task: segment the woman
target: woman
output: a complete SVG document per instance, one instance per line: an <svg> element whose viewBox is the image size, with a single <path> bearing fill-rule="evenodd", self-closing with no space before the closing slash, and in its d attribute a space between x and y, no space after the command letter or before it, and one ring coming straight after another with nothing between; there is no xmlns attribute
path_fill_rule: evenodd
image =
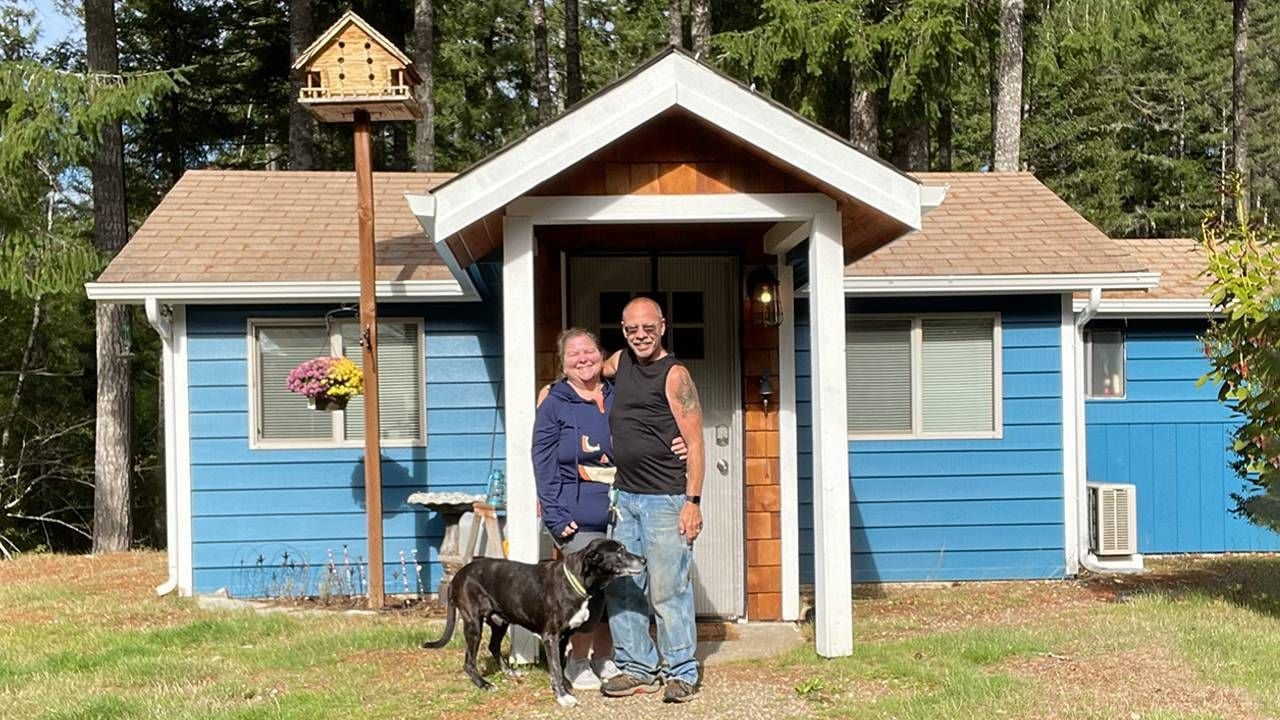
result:
<svg viewBox="0 0 1280 720"><path fill-rule="evenodd" d="M601 377L603 357L596 338L586 330L572 328L561 333L556 342L563 377L540 392L533 442L533 459L543 523L561 552L566 554L582 550L594 539L606 537L609 521L609 492L614 468L608 418L612 403L612 386ZM572 636L565 676L575 689L598 689L602 680L618 672L612 661L612 644L607 623L600 622L592 633L579 633ZM594 648L595 668L589 657Z"/></svg>
<svg viewBox="0 0 1280 720"><path fill-rule="evenodd" d="M569 328L556 339L562 378L539 392L532 451L542 521L562 554L581 551L594 539L606 537L610 518L610 489L615 470L608 419L613 397L611 384L602 378L603 356L596 336L580 328ZM575 689L598 689L602 681L619 673L612 660L613 647L607 623L601 621L593 632L572 636L565 676ZM682 456L687 452L682 439L677 438L671 450Z"/></svg>

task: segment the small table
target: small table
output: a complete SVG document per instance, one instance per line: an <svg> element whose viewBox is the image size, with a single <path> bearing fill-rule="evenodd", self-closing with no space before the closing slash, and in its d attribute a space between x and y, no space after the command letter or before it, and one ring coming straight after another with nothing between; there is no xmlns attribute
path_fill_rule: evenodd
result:
<svg viewBox="0 0 1280 720"><path fill-rule="evenodd" d="M484 496L461 493L436 493L418 492L410 495L405 502L409 504L422 506L438 513L446 525L438 556L443 569L443 574L438 590L439 597L447 597L449 584L456 572L474 558L481 524L485 527L486 541L482 556L493 557L506 557L505 549L496 509L484 501ZM473 520L465 544L461 543L461 519L466 512L473 512Z"/></svg>

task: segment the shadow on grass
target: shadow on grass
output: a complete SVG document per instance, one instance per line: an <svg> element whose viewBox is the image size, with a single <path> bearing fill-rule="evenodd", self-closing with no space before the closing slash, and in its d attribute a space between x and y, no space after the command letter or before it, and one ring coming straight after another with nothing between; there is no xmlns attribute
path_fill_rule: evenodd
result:
<svg viewBox="0 0 1280 720"><path fill-rule="evenodd" d="M1122 602L1136 596L1157 595L1173 598L1192 596L1213 598L1271 617L1280 618L1280 554L1223 556L1210 558L1172 557L1149 561L1149 572L1137 575L1081 575L1081 583L1090 590L1113 602Z"/></svg>

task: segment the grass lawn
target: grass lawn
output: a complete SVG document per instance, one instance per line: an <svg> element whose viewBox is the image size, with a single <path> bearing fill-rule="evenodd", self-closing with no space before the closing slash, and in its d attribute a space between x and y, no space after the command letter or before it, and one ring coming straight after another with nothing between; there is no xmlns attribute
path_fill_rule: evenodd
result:
<svg viewBox="0 0 1280 720"><path fill-rule="evenodd" d="M849 717L862 718L1263 718L1280 716L1280 556L1162 560L1148 576L1075 581L860 588L855 605L855 655L826 661L804 648L779 658L708 667L703 695L689 706L663 706L655 696L608 701L581 691L579 707L565 711L552 702L544 671L534 669L520 682L493 676L501 690L487 695L473 688L460 672L461 646L426 652L417 646L433 630L420 618L397 613L374 617L333 613L299 616L204 612L187 599L156 598L150 590L164 578L163 555L142 552L98 557L33 555L0 565L0 718L463 718Z"/></svg>

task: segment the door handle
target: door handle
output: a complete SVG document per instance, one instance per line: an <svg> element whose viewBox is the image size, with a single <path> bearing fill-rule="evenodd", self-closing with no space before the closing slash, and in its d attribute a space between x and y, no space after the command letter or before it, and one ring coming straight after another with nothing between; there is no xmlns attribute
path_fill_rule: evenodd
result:
<svg viewBox="0 0 1280 720"><path fill-rule="evenodd" d="M716 466L722 475L729 475L729 462L725 459L721 459L717 461Z"/></svg>

